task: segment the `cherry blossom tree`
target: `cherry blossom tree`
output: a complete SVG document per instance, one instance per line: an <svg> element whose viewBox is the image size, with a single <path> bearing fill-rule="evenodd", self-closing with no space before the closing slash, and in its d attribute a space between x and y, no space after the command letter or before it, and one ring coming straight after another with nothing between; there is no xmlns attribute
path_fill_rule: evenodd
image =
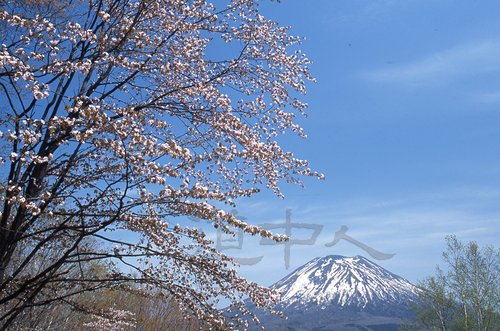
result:
<svg viewBox="0 0 500 331"><path fill-rule="evenodd" d="M224 297L236 304L247 296L259 306L269 307L277 294L238 276L232 259L217 251L201 229L181 220L180 216L195 217L229 233L242 228L246 233L281 240L287 239L239 220L223 210L224 205L234 206L237 198L252 196L264 187L281 196L280 185L284 182L300 184L303 176L323 177L308 168L307 161L296 158L278 145L279 135L293 133L306 136L293 119L304 112L307 105L299 100L310 77L307 58L296 48L299 38L288 35L288 29L261 16L256 0L226 0L213 5L202 0L85 0L31 1L1 0L0 5L0 258L0 329L7 329L27 310L56 302L72 303L72 297L84 292L136 283L176 300L180 306L216 328L224 326L224 318L216 308L219 297ZM94 260L109 266L108 272L91 277L85 270Z"/></svg>

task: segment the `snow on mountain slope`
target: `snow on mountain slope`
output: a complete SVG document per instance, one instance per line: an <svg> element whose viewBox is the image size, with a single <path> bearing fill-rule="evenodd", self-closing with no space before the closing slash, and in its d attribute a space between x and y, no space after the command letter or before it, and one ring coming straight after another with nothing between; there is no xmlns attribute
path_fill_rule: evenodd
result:
<svg viewBox="0 0 500 331"><path fill-rule="evenodd" d="M286 308L310 306L329 306L333 305L345 308L351 308L363 310L366 308L375 307L381 304L385 306L402 304L406 305L415 298L416 287L403 278L392 273L361 256L349 257L332 255L321 258L316 258L311 261L276 283L271 287L282 291L283 295L280 307Z"/></svg>

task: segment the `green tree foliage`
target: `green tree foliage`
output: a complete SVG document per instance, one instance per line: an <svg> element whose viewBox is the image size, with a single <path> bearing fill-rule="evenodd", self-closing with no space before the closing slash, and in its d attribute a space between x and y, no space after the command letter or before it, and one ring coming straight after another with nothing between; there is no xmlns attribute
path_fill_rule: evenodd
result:
<svg viewBox="0 0 500 331"><path fill-rule="evenodd" d="M466 244L461 242L453 235L446 238L447 246L443 258L445 265L445 269L437 268L436 275L427 278L420 282L420 305L415 307L418 323L416 327L420 329L424 328L430 330L499 330L500 322L499 304L500 296L500 253L498 249L489 246L481 248L473 241Z"/></svg>

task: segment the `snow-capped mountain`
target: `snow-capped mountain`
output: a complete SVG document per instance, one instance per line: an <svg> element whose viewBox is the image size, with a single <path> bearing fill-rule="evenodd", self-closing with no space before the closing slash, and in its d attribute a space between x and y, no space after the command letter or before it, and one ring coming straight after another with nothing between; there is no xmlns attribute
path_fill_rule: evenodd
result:
<svg viewBox="0 0 500 331"><path fill-rule="evenodd" d="M409 304L416 301L416 287L408 281L361 256L347 257L335 255L315 258L271 286L282 292L282 299L277 309L282 311L288 319L282 319L268 313L256 312L266 330L334 330L338 331L357 330L397 330L404 321L412 318L412 313L409 308Z"/></svg>
<svg viewBox="0 0 500 331"><path fill-rule="evenodd" d="M282 294L282 308L291 308L296 306L327 305L364 310L381 309L381 305L386 306L406 304L415 298L415 287L407 280L390 272L365 258L360 256L346 257L335 255L331 255L321 258L315 258L273 285L272 288L280 290Z"/></svg>

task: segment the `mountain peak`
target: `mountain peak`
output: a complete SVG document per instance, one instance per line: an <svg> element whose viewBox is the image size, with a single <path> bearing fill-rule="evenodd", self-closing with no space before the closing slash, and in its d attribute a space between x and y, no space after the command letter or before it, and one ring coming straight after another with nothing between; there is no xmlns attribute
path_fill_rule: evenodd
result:
<svg viewBox="0 0 500 331"><path fill-rule="evenodd" d="M328 256L315 258L276 283L271 287L282 291L282 307L287 308L306 305L313 306L335 305L344 308L367 310L381 304L397 304L406 302L415 296L415 287L405 279L392 273L371 261L361 256L348 257L337 255Z"/></svg>

